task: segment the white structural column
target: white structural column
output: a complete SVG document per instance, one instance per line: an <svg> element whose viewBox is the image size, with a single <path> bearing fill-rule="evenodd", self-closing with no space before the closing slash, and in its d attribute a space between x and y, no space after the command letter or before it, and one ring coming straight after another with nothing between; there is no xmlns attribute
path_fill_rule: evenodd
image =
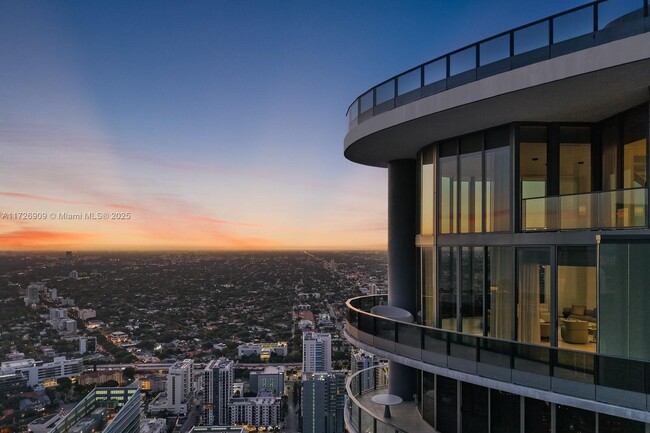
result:
<svg viewBox="0 0 650 433"><path fill-rule="evenodd" d="M416 167L415 160L408 159L389 161L388 166L388 305L408 310L415 318L416 314L416 250L415 246L416 226ZM417 377L417 370L390 360L389 365L389 393L396 395L407 401L412 399L416 391Z"/></svg>

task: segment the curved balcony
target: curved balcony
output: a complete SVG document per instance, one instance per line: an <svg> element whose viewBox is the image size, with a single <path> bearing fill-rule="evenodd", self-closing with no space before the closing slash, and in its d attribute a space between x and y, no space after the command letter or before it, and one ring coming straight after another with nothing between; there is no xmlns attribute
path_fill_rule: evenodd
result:
<svg viewBox="0 0 650 433"><path fill-rule="evenodd" d="M387 372L386 367L380 365L359 371L349 377L346 383L346 389L348 397L345 409L345 422L348 431L355 433L406 433L411 432L432 433L436 432L431 426L422 420L415 402L404 402L391 408L392 417L388 419L383 417L384 407L372 402L372 396L387 392Z"/></svg>
<svg viewBox="0 0 650 433"><path fill-rule="evenodd" d="M641 20L634 25L621 27L618 18L638 10L647 18L649 0L597 0L592 2L507 31L445 54L380 83L356 98L348 108L347 114L350 128L374 116L397 107L452 88L533 63L563 55L646 31Z"/></svg>
<svg viewBox="0 0 650 433"><path fill-rule="evenodd" d="M354 298L346 302L347 309L346 338L354 345L392 360L412 367L464 381L563 404L576 405L595 411L619 416L622 406L630 418L650 423L650 362L576 351L561 348L535 345L465 334L396 321L370 313L371 307L386 304L386 295L373 295Z"/></svg>

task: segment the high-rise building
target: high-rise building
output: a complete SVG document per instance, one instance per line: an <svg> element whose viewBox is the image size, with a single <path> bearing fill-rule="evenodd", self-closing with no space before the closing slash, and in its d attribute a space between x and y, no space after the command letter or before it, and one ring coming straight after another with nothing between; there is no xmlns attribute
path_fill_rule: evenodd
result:
<svg viewBox="0 0 650 433"><path fill-rule="evenodd" d="M255 371L251 371L249 377L250 391L257 395L258 392L267 392L274 396L282 396L284 392L285 371L284 367L266 366L263 371L259 372Z"/></svg>
<svg viewBox="0 0 650 433"><path fill-rule="evenodd" d="M301 417L302 433L344 433L344 425L345 385L345 375L341 372L310 372L302 374Z"/></svg>
<svg viewBox="0 0 650 433"><path fill-rule="evenodd" d="M233 398L228 408L230 412L231 424L244 424L250 427L267 429L272 428L279 428L282 422L282 401L281 397L275 397L268 395L263 396L240 398Z"/></svg>
<svg viewBox="0 0 650 433"><path fill-rule="evenodd" d="M352 348L351 355L350 374L353 375L359 371L359 380L355 382L355 386L360 386L364 389L370 389L374 388L377 381L377 370L371 367L379 366L379 358L373 354L360 349Z"/></svg>
<svg viewBox="0 0 650 433"><path fill-rule="evenodd" d="M234 362L225 358L209 361L203 372L203 411L201 419L202 424L209 425L230 425L231 423L229 406L232 398L232 389L234 378Z"/></svg>
<svg viewBox="0 0 650 433"><path fill-rule="evenodd" d="M91 353L95 353L96 351L96 337L91 337L83 336L85 337L80 337L79 342L79 352L80 354Z"/></svg>
<svg viewBox="0 0 650 433"><path fill-rule="evenodd" d="M345 156L356 163L388 168L388 294L349 299L345 336L354 346L389 360L388 388L350 396L349 430L353 432L387 431L388 427L370 398L378 392L402 397L389 430L450 433L463 432L650 432L650 297L648 293L650 245L650 215L648 211L648 157L650 65L650 23L647 0L614 0L593 2L485 39L405 71L362 94L349 108L349 129L344 141Z"/></svg>
<svg viewBox="0 0 650 433"><path fill-rule="evenodd" d="M36 283L34 282L29 284L26 290L26 295L24 301L27 306L34 304L39 304L40 302L39 291L45 289L45 283Z"/></svg>
<svg viewBox="0 0 650 433"><path fill-rule="evenodd" d="M184 360L175 362L169 369L167 374L166 391L158 394L151 402L148 409L150 413L158 413L162 411L168 411L174 414L183 416L187 414L190 406L195 396L194 363L192 359L186 359Z"/></svg>
<svg viewBox="0 0 650 433"><path fill-rule="evenodd" d="M327 372L331 370L331 334L327 333L305 332L303 335L303 372Z"/></svg>

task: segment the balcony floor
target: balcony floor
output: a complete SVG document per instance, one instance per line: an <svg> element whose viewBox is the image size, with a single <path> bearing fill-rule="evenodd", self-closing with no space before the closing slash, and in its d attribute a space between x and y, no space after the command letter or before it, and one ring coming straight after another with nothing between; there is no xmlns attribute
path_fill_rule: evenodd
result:
<svg viewBox="0 0 650 433"><path fill-rule="evenodd" d="M384 406L375 403L371 400L374 395L387 393L388 389L385 388L381 389L368 391L356 397L361 405L370 411L375 418L394 427L407 432L430 433L439 433L427 423L422 420L419 412L414 402L404 402L398 405L391 406L391 418L387 419L383 417L384 410Z"/></svg>

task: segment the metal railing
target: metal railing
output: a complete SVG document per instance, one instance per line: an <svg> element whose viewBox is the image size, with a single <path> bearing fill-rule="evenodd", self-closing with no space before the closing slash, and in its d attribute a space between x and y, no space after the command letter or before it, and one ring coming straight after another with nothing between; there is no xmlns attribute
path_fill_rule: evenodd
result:
<svg viewBox="0 0 650 433"><path fill-rule="evenodd" d="M407 433L407 432L387 423L382 420L375 417L375 415L362 404L357 397L369 391L374 391L387 388L387 370L385 365L378 365L357 372L350 376L346 383L346 389L348 397L346 403L345 412L346 423L348 429L356 433Z"/></svg>
<svg viewBox="0 0 650 433"><path fill-rule="evenodd" d="M522 230L527 231L545 231L583 229L603 229L645 227L647 210L647 188L639 188L556 196L523 199L521 211L522 221Z"/></svg>
<svg viewBox="0 0 650 433"><path fill-rule="evenodd" d="M543 346L466 334L397 321L370 313L372 306L385 305L387 299L386 295L370 295L350 299L346 302L347 310L346 332L355 339L374 347L432 365L513 383L517 383L578 397L596 399L596 385L641 394L650 394L650 362L555 347ZM574 385L555 389L551 378L571 381ZM530 374L542 379L528 383L521 383L523 376L515 372ZM646 403L644 397L643 408Z"/></svg>
<svg viewBox="0 0 650 433"><path fill-rule="evenodd" d="M443 55L391 78L363 93L348 108L347 114L350 127L376 115L431 95L484 78L531 64L650 30L648 22L648 5L650 0L598 0L504 32Z"/></svg>

